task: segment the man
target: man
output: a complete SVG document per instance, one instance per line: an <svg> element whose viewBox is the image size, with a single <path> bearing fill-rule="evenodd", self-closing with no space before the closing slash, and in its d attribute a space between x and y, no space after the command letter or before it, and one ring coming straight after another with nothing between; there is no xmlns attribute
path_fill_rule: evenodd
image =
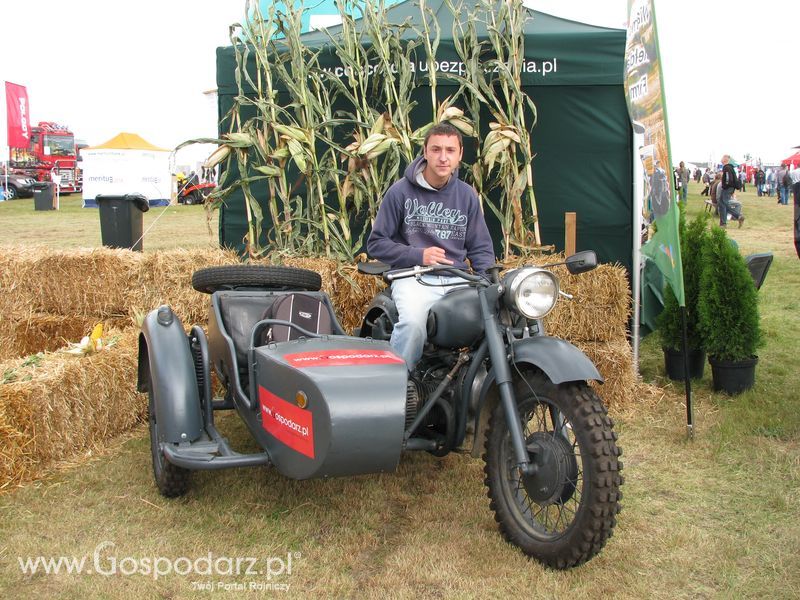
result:
<svg viewBox="0 0 800 600"><path fill-rule="evenodd" d="M786 179L788 172L788 166L781 165L777 171L776 180L776 184L778 192L778 197L777 204L788 204L788 198L789 190L786 184Z"/></svg>
<svg viewBox="0 0 800 600"><path fill-rule="evenodd" d="M706 169L702 176L702 181L704 185L704 189L700 192L702 196L708 196L710 191L710 187L713 180L713 176L709 168Z"/></svg>
<svg viewBox="0 0 800 600"><path fill-rule="evenodd" d="M423 156L412 161L402 178L390 187L383 200L367 243L368 254L394 268L442 264L466 269L468 259L476 272L484 272L496 262L492 243L476 193L472 187L458 179L458 169L463 153L462 139L459 131L447 122L432 126L425 138ZM450 289L441 284L464 282L459 278L429 274L422 277L427 286L412 277L392 282L392 295L398 311L398 321L393 330L390 343L394 350L405 359L408 369L412 370L420 358L427 337L426 324L429 308Z"/></svg>
<svg viewBox="0 0 800 600"><path fill-rule="evenodd" d="M689 170L685 167L684 161L680 161L679 166L677 173L678 177L679 185L680 200L685 204L687 200L689 176Z"/></svg>
<svg viewBox="0 0 800 600"><path fill-rule="evenodd" d="M721 227L727 227L727 216L730 209L730 201L735 191L741 187L738 175L733 167L730 163L730 155L724 154L721 160L723 166L721 183L720 181L721 192L719 196L718 208ZM739 214L737 218L740 228L744 221L744 216Z"/></svg>
<svg viewBox="0 0 800 600"><path fill-rule="evenodd" d="M766 185L767 195L771 198L775 187L775 170L769 167L766 173Z"/></svg>
<svg viewBox="0 0 800 600"><path fill-rule="evenodd" d="M761 180L761 176L760 169L755 169L752 175L752 182L754 186L755 184L756 189L756 193L757 197L762 197L762 191L763 183Z"/></svg>

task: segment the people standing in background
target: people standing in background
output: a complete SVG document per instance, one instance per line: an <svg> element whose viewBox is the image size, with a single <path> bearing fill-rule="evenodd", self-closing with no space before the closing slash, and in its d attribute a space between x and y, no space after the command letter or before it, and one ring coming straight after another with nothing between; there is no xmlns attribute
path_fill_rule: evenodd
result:
<svg viewBox="0 0 800 600"><path fill-rule="evenodd" d="M719 187L721 180L721 173L715 173L712 181L710 184L709 197L714 207L715 214L719 214L719 211L717 197L717 191Z"/></svg>
<svg viewBox="0 0 800 600"><path fill-rule="evenodd" d="M778 199L777 203L787 205L788 203L788 196L789 192L788 185L788 167L785 165L781 165L776 174L776 185L778 192Z"/></svg>
<svg viewBox="0 0 800 600"><path fill-rule="evenodd" d="M710 189L711 183L713 179L713 176L709 168L706 168L702 176L702 180L704 187L700 194L703 196L709 196Z"/></svg>
<svg viewBox="0 0 800 600"><path fill-rule="evenodd" d="M685 167L684 161L680 161L679 166L677 173L680 186L680 199L685 203L687 199L688 187L688 183L690 178L689 174L689 170Z"/></svg>
<svg viewBox="0 0 800 600"><path fill-rule="evenodd" d="M722 156L721 163L723 164L722 177L720 184L721 190L718 196L719 223L721 227L727 227L727 215L731 208L730 202L736 190L740 189L744 186L739 178L741 173L737 174L734 168L730 163L730 156L726 154ZM744 217L740 214L738 217L740 228L744 220Z"/></svg>
<svg viewBox="0 0 800 600"><path fill-rule="evenodd" d="M766 176L763 170L759 167L755 174L754 182L755 181L757 196L760 197L764 195L764 189L766 181Z"/></svg>
<svg viewBox="0 0 800 600"><path fill-rule="evenodd" d="M739 170L738 175L740 186L736 189L740 189L742 192L746 191L746 184L747 180L746 175L746 167L742 166Z"/></svg>
<svg viewBox="0 0 800 600"><path fill-rule="evenodd" d="M766 174L766 185L767 194L770 198L773 193L775 185L775 170L771 168L768 168Z"/></svg>

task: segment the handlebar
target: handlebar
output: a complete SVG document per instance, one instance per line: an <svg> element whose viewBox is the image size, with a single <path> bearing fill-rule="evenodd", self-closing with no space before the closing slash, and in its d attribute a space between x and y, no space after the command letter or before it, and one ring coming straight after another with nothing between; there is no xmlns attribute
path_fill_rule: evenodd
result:
<svg viewBox="0 0 800 600"><path fill-rule="evenodd" d="M477 283L487 283L487 279L484 276L472 274L460 269L447 265L429 265L425 266L417 266L389 271L384 274L384 278L389 282L400 279L419 276L433 272L444 272L456 277L460 277L466 281Z"/></svg>

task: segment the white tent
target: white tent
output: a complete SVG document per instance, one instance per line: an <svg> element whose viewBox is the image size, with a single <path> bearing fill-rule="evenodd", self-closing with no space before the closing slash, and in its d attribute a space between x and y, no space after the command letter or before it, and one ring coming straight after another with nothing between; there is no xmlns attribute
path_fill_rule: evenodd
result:
<svg viewBox="0 0 800 600"><path fill-rule="evenodd" d="M83 207L97 207L96 196L102 194L114 195L141 194L146 197L151 205L166 205L170 202L172 186L170 163L170 151L154 146L134 133L121 133L101 145L82 149L81 153L83 166Z"/></svg>

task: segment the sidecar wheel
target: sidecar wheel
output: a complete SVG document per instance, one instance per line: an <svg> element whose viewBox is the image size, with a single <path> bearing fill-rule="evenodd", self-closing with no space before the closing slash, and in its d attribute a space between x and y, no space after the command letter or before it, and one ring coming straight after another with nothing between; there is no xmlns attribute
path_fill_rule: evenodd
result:
<svg viewBox="0 0 800 600"><path fill-rule="evenodd" d="M174 465L167 461L159 444L158 424L156 419L155 400L151 381L148 385L148 414L151 451L153 473L156 485L162 495L170 498L182 496L188 491L191 478L191 471Z"/></svg>
<svg viewBox="0 0 800 600"><path fill-rule="evenodd" d="M515 382L515 390L530 460L539 467L534 475L523 476L518 469L502 404L498 404L492 414L486 439L485 470L490 505L505 539L550 568L565 569L584 563L599 552L613 532L620 507L622 478L621 451L617 446L612 422L600 399L586 383L567 383L556 386L540 373L530 374Z"/></svg>
<svg viewBox="0 0 800 600"><path fill-rule="evenodd" d="M192 278L192 286L197 291L210 294L219 290L251 289L281 291L285 290L316 291L321 289L321 276L314 271L297 268L278 266L244 265L228 265L230 266L208 267L194 272Z"/></svg>

